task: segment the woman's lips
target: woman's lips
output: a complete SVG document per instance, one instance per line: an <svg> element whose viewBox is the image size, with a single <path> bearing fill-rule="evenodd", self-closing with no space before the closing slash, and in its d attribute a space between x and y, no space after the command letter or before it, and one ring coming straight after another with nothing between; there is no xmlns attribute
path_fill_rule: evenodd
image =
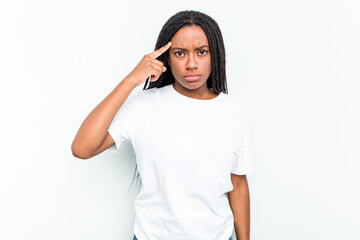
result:
<svg viewBox="0 0 360 240"><path fill-rule="evenodd" d="M199 79L200 79L200 75L189 75L185 76L185 79L188 81L195 81Z"/></svg>

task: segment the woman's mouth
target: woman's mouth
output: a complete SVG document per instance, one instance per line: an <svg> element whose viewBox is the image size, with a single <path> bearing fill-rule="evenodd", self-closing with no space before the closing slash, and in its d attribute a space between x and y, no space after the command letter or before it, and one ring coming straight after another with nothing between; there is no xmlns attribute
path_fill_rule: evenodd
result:
<svg viewBox="0 0 360 240"><path fill-rule="evenodd" d="M194 74L192 75L186 75L185 78L187 81L195 81L199 79L200 79L200 77L201 75Z"/></svg>

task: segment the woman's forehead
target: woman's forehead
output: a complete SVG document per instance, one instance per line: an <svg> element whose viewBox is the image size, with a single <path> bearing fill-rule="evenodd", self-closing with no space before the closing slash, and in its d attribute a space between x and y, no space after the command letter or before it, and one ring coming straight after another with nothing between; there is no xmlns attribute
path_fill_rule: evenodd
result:
<svg viewBox="0 0 360 240"><path fill-rule="evenodd" d="M191 48L197 48L204 45L208 45L208 40L204 31L201 27L197 26L187 26L182 28L173 36L171 40L172 44L172 47L179 47L186 48L184 47Z"/></svg>

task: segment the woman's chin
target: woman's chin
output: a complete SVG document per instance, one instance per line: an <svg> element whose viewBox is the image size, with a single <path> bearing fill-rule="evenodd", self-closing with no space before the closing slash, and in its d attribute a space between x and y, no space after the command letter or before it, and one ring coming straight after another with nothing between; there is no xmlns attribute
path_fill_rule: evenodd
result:
<svg viewBox="0 0 360 240"><path fill-rule="evenodd" d="M192 80L190 81L186 80L178 81L179 85L181 85L185 88L190 89L196 89L202 86L206 83L206 81L204 82L201 81L201 79L197 80Z"/></svg>

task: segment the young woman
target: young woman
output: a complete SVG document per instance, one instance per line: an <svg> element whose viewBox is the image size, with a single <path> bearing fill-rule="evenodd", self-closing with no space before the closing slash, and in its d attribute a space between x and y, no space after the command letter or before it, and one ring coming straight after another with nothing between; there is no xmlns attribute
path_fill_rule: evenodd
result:
<svg viewBox="0 0 360 240"><path fill-rule="evenodd" d="M135 212L134 239L145 240L229 240L235 227L237 239L248 240L250 227L250 200L246 174L252 173L253 169L250 147L248 112L246 106L236 98L228 95L225 70L225 50L222 35L217 23L209 16L197 11L181 11L170 18L163 27L159 35L154 52L145 55L138 64L88 116L82 124L72 144L72 152L77 158L88 159L108 149L116 150L126 141L131 141L136 155L136 161L142 184L140 191L135 200ZM151 76L148 88L131 95L133 89L147 81L148 76Z"/></svg>

